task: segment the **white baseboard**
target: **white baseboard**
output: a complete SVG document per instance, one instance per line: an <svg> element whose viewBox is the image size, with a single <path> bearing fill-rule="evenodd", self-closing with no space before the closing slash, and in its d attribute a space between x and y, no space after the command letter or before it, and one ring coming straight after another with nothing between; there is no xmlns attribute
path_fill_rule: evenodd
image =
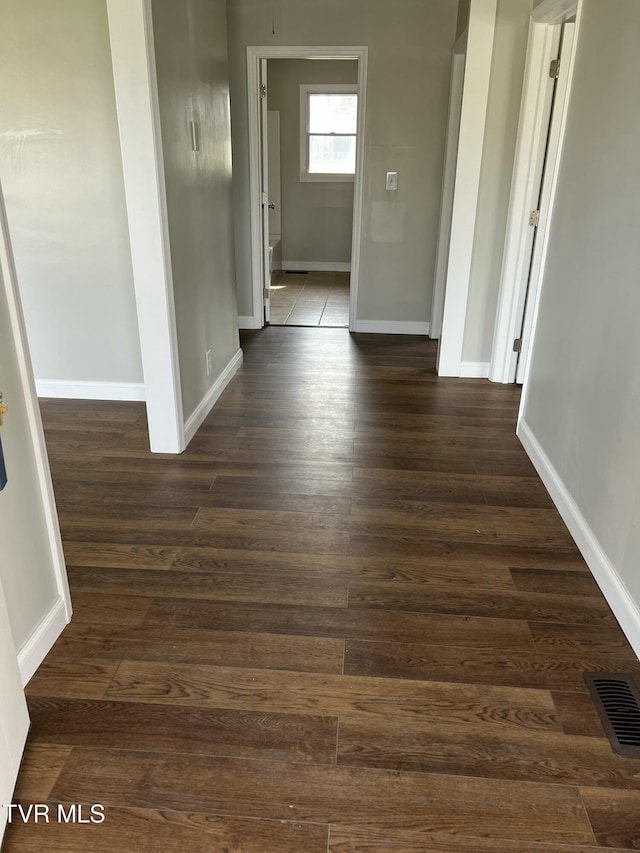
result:
<svg viewBox="0 0 640 853"><path fill-rule="evenodd" d="M18 664L23 686L27 684L50 650L66 626L69 620L64 598L59 595L18 652Z"/></svg>
<svg viewBox="0 0 640 853"><path fill-rule="evenodd" d="M586 519L527 423L522 418L519 423L517 433L523 446L542 480L599 586L635 652L640 658L640 608L629 592L615 567L610 561Z"/></svg>
<svg viewBox="0 0 640 853"><path fill-rule="evenodd" d="M240 348L224 369L213 385L203 398L197 407L185 423L185 447L189 443L243 362L243 352Z"/></svg>
<svg viewBox="0 0 640 853"><path fill-rule="evenodd" d="M351 272L351 263L333 262L290 261L281 261L278 266L281 271L304 271L313 272L317 271L336 272Z"/></svg>
<svg viewBox="0 0 640 853"><path fill-rule="evenodd" d="M238 316L238 328L241 330L246 330L261 329L263 326L260 320L256 320L253 316Z"/></svg>
<svg viewBox="0 0 640 853"><path fill-rule="evenodd" d="M460 378L488 378L489 374L490 364L489 362L466 362L462 361L460 368Z"/></svg>
<svg viewBox="0 0 640 853"><path fill-rule="evenodd" d="M144 383L85 382L81 381L49 380L36 380L36 388L38 397L43 398L79 399L119 401L144 401L146 397Z"/></svg>
<svg viewBox="0 0 640 853"><path fill-rule="evenodd" d="M402 321L378 321L356 320L353 324L351 331L358 333L393 334L415 335L428 336L430 329L430 322Z"/></svg>

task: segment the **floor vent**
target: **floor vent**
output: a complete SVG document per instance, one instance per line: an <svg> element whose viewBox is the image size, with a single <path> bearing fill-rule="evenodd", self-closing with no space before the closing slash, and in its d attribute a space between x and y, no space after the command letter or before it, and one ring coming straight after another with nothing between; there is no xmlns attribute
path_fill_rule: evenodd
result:
<svg viewBox="0 0 640 853"><path fill-rule="evenodd" d="M640 692L631 676L623 674L584 673L585 683L600 717L607 736L614 751L623 757L640 758Z"/></svg>

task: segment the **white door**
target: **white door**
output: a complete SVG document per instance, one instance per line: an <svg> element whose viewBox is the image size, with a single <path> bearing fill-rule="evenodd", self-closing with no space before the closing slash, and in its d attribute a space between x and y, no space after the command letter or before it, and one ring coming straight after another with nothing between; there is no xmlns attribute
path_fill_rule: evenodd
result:
<svg viewBox="0 0 640 853"><path fill-rule="evenodd" d="M565 100L569 81L569 60L575 34L575 24L567 23L562 26L557 56L558 68L554 82L553 96L549 106L548 133L543 142L537 195L532 204L532 209L537 216L536 224L531 227L530 260L528 277L522 310L522 321L519 335L520 347L517 360L516 375L516 383L523 384L531 348L535 310L542 272L549 222L550 208L553 190L552 180L559 156L562 118L562 106Z"/></svg>
<svg viewBox="0 0 640 853"><path fill-rule="evenodd" d="M3 836L8 816L7 804L11 803L23 751L29 727L29 716L19 673L15 648L13 642L2 584L0 581L0 842Z"/></svg>
<svg viewBox="0 0 640 853"><path fill-rule="evenodd" d="M52 487L12 256L2 194L0 186L0 387L9 411L2 412L0 434L4 464L0 465L0 639L0 838L4 832L7 819L6 805L11 802L29 724L22 684L28 681L69 619L71 611L66 573Z"/></svg>
<svg viewBox="0 0 640 853"><path fill-rule="evenodd" d="M29 726L29 719L5 597L4 588L0 580L0 841L4 833L8 816L7 805L11 802ZM9 320L9 307L5 288L6 266L5 259L10 256L2 196L0 188L0 262L0 324L0 360L0 380L10 380L12 388L20 384L15 367L17 360L17 351L20 343L14 340L12 326ZM0 461L0 514L4 509L3 502L10 498L6 488L5 465L2 457ZM0 555L5 551L5 543L0 541ZM0 422L4 414L4 405L0 411ZM0 442L3 429L0 425ZM10 551L11 542L6 544Z"/></svg>
<svg viewBox="0 0 640 853"><path fill-rule="evenodd" d="M260 71L261 125L260 129L261 149L261 181L262 203L262 275L264 306L264 323L270 323L270 281L271 275L270 271L269 220L270 209L269 192L268 124L267 71L267 60L263 59L260 62Z"/></svg>

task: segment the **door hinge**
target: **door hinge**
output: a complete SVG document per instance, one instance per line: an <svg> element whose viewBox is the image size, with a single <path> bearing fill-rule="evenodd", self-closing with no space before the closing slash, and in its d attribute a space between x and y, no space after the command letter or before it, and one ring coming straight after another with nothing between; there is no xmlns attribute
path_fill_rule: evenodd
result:
<svg viewBox="0 0 640 853"><path fill-rule="evenodd" d="M262 84L260 88L260 94L262 99L266 98L267 96L267 88L266 84Z"/></svg>
<svg viewBox="0 0 640 853"><path fill-rule="evenodd" d="M533 227L538 227L540 219L540 210L534 210L530 212L529 225Z"/></svg>
<svg viewBox="0 0 640 853"><path fill-rule="evenodd" d="M270 298L270 289L268 288L264 288L263 293L263 298L266 300Z"/></svg>
<svg viewBox="0 0 640 853"><path fill-rule="evenodd" d="M520 353L522 349L522 338L518 338L514 340L513 347L513 352Z"/></svg>
<svg viewBox="0 0 640 853"><path fill-rule="evenodd" d="M560 67L560 63L561 61L560 58L550 61L549 76L552 79L556 79L559 77Z"/></svg>

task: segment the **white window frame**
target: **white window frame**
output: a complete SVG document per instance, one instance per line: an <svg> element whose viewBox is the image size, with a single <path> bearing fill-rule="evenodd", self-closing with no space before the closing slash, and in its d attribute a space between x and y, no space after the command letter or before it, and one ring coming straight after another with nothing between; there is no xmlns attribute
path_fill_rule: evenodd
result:
<svg viewBox="0 0 640 853"><path fill-rule="evenodd" d="M325 173L308 173L309 164L308 160L309 150L308 142L309 138L309 118L308 107L310 94L358 94L358 84L300 84L300 182L355 182L355 174ZM359 126L355 134L357 146Z"/></svg>

